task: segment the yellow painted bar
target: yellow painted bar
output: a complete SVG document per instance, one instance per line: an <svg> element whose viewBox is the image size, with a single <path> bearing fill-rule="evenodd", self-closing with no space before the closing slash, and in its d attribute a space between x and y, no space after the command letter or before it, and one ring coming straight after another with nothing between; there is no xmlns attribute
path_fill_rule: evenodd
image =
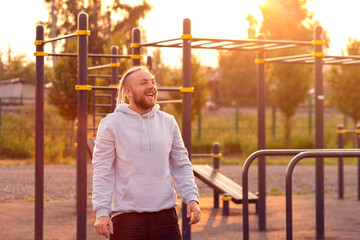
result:
<svg viewBox="0 0 360 240"><path fill-rule="evenodd" d="M140 43L131 43L130 47L133 48L139 48L140 47Z"/></svg>
<svg viewBox="0 0 360 240"><path fill-rule="evenodd" d="M181 93L193 93L194 91L194 87L181 87L180 90Z"/></svg>
<svg viewBox="0 0 360 240"><path fill-rule="evenodd" d="M255 64L264 64L265 62L265 60L263 59L255 59Z"/></svg>
<svg viewBox="0 0 360 240"><path fill-rule="evenodd" d="M213 154L213 158L221 158L222 154L220 152L219 154L215 154L217 155Z"/></svg>
<svg viewBox="0 0 360 240"><path fill-rule="evenodd" d="M109 66L112 67L119 67L120 65L120 63L110 63Z"/></svg>
<svg viewBox="0 0 360 240"><path fill-rule="evenodd" d="M182 40L187 39L193 39L193 36L190 34L183 34L181 37L181 39L184 39Z"/></svg>
<svg viewBox="0 0 360 240"><path fill-rule="evenodd" d="M75 90L78 90L76 91L81 90L91 91L92 90L92 86L90 85L75 85Z"/></svg>
<svg viewBox="0 0 360 240"><path fill-rule="evenodd" d="M76 35L88 35L89 37L90 33L90 30L77 30L76 33Z"/></svg>
<svg viewBox="0 0 360 240"><path fill-rule="evenodd" d="M346 132L346 130L337 130L336 133L339 134L345 134Z"/></svg>
<svg viewBox="0 0 360 240"><path fill-rule="evenodd" d="M44 44L42 40L35 40L34 43L36 45L43 45Z"/></svg>
<svg viewBox="0 0 360 240"><path fill-rule="evenodd" d="M222 199L224 201L230 201L232 198L229 196L223 196Z"/></svg>
<svg viewBox="0 0 360 240"><path fill-rule="evenodd" d="M119 88L118 87L120 86L115 84L110 84L109 87Z"/></svg>
<svg viewBox="0 0 360 240"><path fill-rule="evenodd" d="M313 57L323 57L326 55L322 52L313 52Z"/></svg>
<svg viewBox="0 0 360 240"><path fill-rule="evenodd" d="M142 55L131 55L130 58L133 59L142 59Z"/></svg>
<svg viewBox="0 0 360 240"><path fill-rule="evenodd" d="M325 43L325 41L323 40L313 40L312 43L314 45L324 45Z"/></svg>
<svg viewBox="0 0 360 240"><path fill-rule="evenodd" d="M42 52L36 52L35 51L34 56L48 56L48 53Z"/></svg>

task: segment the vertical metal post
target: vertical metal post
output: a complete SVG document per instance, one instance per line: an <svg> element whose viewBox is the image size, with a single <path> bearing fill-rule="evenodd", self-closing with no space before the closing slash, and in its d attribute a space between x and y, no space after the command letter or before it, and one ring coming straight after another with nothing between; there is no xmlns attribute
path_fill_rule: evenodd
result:
<svg viewBox="0 0 360 240"><path fill-rule="evenodd" d="M185 88L192 88L191 69L191 23L190 19L183 19L183 54L182 87ZM192 96L192 92L182 92L182 134L185 146L188 152L191 161L191 128L192 108L191 104ZM182 202L182 230L183 234L182 239L185 240L191 240L191 229L189 223L190 219L186 217L187 207L186 203Z"/></svg>
<svg viewBox="0 0 360 240"><path fill-rule="evenodd" d="M216 171L220 171L220 146L219 142L214 142L213 145L213 169ZM219 208L219 194L215 189L213 193L214 201L214 208Z"/></svg>
<svg viewBox="0 0 360 240"><path fill-rule="evenodd" d="M44 193L44 56L38 54L36 57L36 82L35 105L35 235L34 240L43 240L43 226L44 204L44 199L43 201ZM44 41L44 27L39 24L36 28L36 41ZM41 45L36 45L36 52L39 53L44 51L44 44L39 44Z"/></svg>
<svg viewBox="0 0 360 240"><path fill-rule="evenodd" d="M235 131L237 135L239 132L239 100L236 100L235 103Z"/></svg>
<svg viewBox="0 0 360 240"><path fill-rule="evenodd" d="M360 124L357 124L356 129L356 142L357 148L360 148ZM357 190L358 194L358 199L360 202L360 157L358 157L358 192Z"/></svg>
<svg viewBox="0 0 360 240"><path fill-rule="evenodd" d="M93 126L92 124L93 130L93 137L97 136L96 135L96 129L95 131L96 122L96 106L95 108L96 100L96 92L94 89L92 92L92 103L93 103L92 107L93 111L92 110L93 116L92 114ZM93 86L96 86L96 78L94 77L92 77L92 80Z"/></svg>
<svg viewBox="0 0 360 240"><path fill-rule="evenodd" d="M114 57L115 58L111 58L111 79L111 85L115 85L118 84L118 59ZM112 113L115 109L116 105L116 91L112 90L111 93L111 109ZM118 46L112 46L111 49L111 54L113 55L117 55L118 53Z"/></svg>
<svg viewBox="0 0 360 240"><path fill-rule="evenodd" d="M321 42L323 39L321 26L316 26L314 36L314 46L315 68L315 122L315 145L317 149L324 149L324 119L323 106L324 102L323 87L323 43L317 45L317 42ZM316 239L324 239L324 161L322 157L318 157L316 160Z"/></svg>
<svg viewBox="0 0 360 240"><path fill-rule="evenodd" d="M343 169L343 157L339 157L338 160L338 197L343 200L344 194ZM338 149L342 149L344 144L343 139L343 138L345 131L343 125L338 125L337 132L337 137Z"/></svg>
<svg viewBox="0 0 360 240"><path fill-rule="evenodd" d="M132 32L133 41L131 46L132 48L132 53L131 57L133 65L133 66L137 66L141 65L140 45L140 41L141 37L140 29L138 28L134 28Z"/></svg>
<svg viewBox="0 0 360 240"><path fill-rule="evenodd" d="M276 136L276 105L274 104L272 104L272 137L275 138Z"/></svg>
<svg viewBox="0 0 360 240"><path fill-rule="evenodd" d="M310 136L312 133L312 99L313 95L311 93L308 100L308 130Z"/></svg>
<svg viewBox="0 0 360 240"><path fill-rule="evenodd" d="M87 93L86 89L78 91L77 106L78 125L77 138L77 183L76 188L77 198L76 202L77 216L77 240L86 240L86 224L87 202ZM88 35L79 34L78 39L78 85L87 85L88 52ZM85 12L78 15L78 30L88 31L88 16Z"/></svg>
<svg viewBox="0 0 360 240"><path fill-rule="evenodd" d="M258 149L260 150L266 148L265 143L265 90L265 65L264 59L265 55L263 51L257 51L256 54L256 61L255 59L256 66L258 86L257 92L258 106L257 116L258 140ZM259 197L258 201L259 219L259 230L266 230L266 175L266 160L264 156L260 156L258 162L258 185ZM261 40L264 39L264 35L260 34L257 38Z"/></svg>
<svg viewBox="0 0 360 240"><path fill-rule="evenodd" d="M149 69L150 70L154 69L152 67L152 57L151 56L147 56L147 61L146 65Z"/></svg>
<svg viewBox="0 0 360 240"><path fill-rule="evenodd" d="M231 199L231 197L228 193L224 193L222 197L223 203L223 208L222 215L225 216L229 216L229 203Z"/></svg>

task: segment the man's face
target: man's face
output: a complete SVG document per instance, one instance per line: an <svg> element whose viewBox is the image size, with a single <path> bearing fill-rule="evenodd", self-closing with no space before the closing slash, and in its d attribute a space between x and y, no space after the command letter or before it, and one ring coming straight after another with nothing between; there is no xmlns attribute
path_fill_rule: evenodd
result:
<svg viewBox="0 0 360 240"><path fill-rule="evenodd" d="M155 80L152 74L144 70L140 70L133 73L129 76L129 86L125 90L130 100L130 105L136 108L142 112L151 110L155 106L157 99L158 94Z"/></svg>

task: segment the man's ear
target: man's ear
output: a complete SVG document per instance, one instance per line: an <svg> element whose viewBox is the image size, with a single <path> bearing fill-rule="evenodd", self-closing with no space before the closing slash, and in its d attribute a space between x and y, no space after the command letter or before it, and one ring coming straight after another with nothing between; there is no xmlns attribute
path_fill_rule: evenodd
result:
<svg viewBox="0 0 360 240"><path fill-rule="evenodd" d="M124 90L125 94L127 97L128 99L131 95L131 88L129 87L125 87Z"/></svg>

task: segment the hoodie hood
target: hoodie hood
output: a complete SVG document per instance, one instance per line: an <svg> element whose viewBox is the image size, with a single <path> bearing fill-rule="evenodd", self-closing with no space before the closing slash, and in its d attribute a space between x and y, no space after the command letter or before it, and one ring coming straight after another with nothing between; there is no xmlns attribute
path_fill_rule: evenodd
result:
<svg viewBox="0 0 360 240"><path fill-rule="evenodd" d="M153 108L152 109L152 110L142 115L141 115L135 111L131 109L130 109L128 104L119 104L116 108L114 112L121 112L127 114L129 114L133 116L139 116L145 118L151 118L159 111L160 107L157 103Z"/></svg>

